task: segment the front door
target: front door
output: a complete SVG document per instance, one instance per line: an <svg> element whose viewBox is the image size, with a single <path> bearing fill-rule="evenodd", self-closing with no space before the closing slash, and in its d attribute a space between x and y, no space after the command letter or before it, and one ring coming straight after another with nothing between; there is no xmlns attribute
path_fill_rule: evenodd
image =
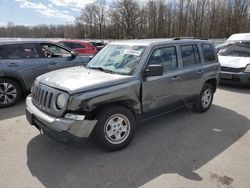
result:
<svg viewBox="0 0 250 188"><path fill-rule="evenodd" d="M162 47L154 49L147 64L147 66L151 64L161 64L164 68L164 72L162 76L158 76L144 77L142 83L142 97L143 111L144 115L154 115L155 113L159 113L163 111L167 111L176 108L179 104L180 100L177 92L176 87L179 77L180 71L178 68L178 64L176 48L175 46L165 46L167 47Z"/></svg>
<svg viewBox="0 0 250 188"><path fill-rule="evenodd" d="M50 71L75 66L82 65L85 63L81 59L76 57L72 57L72 56L71 52L57 45L50 43L44 43L40 45L40 50L43 55L43 57L47 62L48 60L48 67Z"/></svg>

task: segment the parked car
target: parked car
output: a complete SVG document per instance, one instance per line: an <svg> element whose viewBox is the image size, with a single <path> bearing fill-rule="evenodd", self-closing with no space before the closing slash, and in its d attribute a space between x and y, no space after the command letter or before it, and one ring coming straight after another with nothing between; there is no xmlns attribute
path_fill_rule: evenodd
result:
<svg viewBox="0 0 250 188"><path fill-rule="evenodd" d="M43 41L39 42L35 41L10 41L8 42L0 42L0 107L6 107L13 106L20 99L22 95L29 91L36 77L47 72L63 68L82 65L87 64L89 57L80 56L75 52L67 48L55 43Z"/></svg>
<svg viewBox="0 0 250 188"><path fill-rule="evenodd" d="M219 79L219 64L213 44L207 41L201 40L164 39L158 40L142 40L115 42L109 44L95 56L85 67L69 68L48 73L38 77L35 82L32 88L31 93L26 100L26 116L29 123L46 134L61 140L70 141L75 138L86 138L93 134L99 143L107 149L118 150L127 146L132 139L134 135L137 122L152 118L160 115L188 105L192 105L195 111L202 112L207 111L212 103Z"/></svg>
<svg viewBox="0 0 250 188"><path fill-rule="evenodd" d="M224 45L220 47L218 54L219 61L221 65L221 75L220 73L222 83L231 83L245 85L249 85L250 83L250 33L242 33L238 34L234 34L226 41Z"/></svg>
<svg viewBox="0 0 250 188"><path fill-rule="evenodd" d="M93 56L98 52L96 48L97 47L95 47L89 43L85 41L79 40L62 40L64 41L60 41L58 42L64 45L64 46L68 46L67 47L72 49L80 54L89 55Z"/></svg>
<svg viewBox="0 0 250 188"><path fill-rule="evenodd" d="M105 43L102 41L90 41L89 43L94 46L96 47L97 51L99 51L103 48L105 47Z"/></svg>

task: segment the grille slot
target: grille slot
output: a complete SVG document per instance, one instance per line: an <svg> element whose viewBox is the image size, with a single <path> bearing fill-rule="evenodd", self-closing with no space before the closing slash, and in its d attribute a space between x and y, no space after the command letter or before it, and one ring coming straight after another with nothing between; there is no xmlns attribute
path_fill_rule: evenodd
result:
<svg viewBox="0 0 250 188"><path fill-rule="evenodd" d="M234 68L221 66L221 71L228 72L238 73L244 71L245 68Z"/></svg>

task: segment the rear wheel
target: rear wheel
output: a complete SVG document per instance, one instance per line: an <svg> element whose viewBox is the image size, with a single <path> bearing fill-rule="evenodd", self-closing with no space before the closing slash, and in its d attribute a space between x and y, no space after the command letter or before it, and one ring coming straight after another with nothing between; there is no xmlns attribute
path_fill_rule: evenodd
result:
<svg viewBox="0 0 250 188"><path fill-rule="evenodd" d="M111 107L105 109L100 112L97 118L98 120L95 131L95 136L98 143L105 148L111 150L119 150L124 148L129 144L132 139L134 135L136 123L135 118L131 111L126 108L122 107Z"/></svg>
<svg viewBox="0 0 250 188"><path fill-rule="evenodd" d="M21 90L18 84L14 81L10 79L6 79L2 78L4 79L0 79L0 106L1 108L8 107L15 105L18 100L20 99L21 95Z"/></svg>
<svg viewBox="0 0 250 188"><path fill-rule="evenodd" d="M213 99L213 97L214 93L212 85L208 83L205 83L199 96L198 97L197 101L193 106L194 110L198 112L203 112L207 111L210 107L212 103Z"/></svg>

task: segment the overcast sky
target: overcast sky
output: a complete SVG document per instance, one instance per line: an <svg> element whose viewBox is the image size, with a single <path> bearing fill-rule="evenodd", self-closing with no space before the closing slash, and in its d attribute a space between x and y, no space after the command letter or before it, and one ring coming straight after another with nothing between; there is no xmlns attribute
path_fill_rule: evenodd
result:
<svg viewBox="0 0 250 188"><path fill-rule="evenodd" d="M26 25L51 24L64 24L73 23L76 16L80 16L80 10L87 4L95 0L0 0L0 25L5 25L8 21L13 22L17 25L21 24Z"/></svg>

